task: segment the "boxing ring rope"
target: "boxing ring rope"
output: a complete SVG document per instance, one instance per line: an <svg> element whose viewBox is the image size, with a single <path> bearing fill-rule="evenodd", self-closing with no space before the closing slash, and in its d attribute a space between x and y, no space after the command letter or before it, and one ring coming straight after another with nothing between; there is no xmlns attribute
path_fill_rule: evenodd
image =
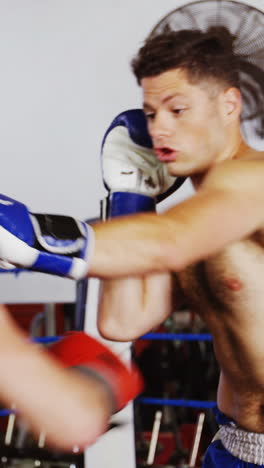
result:
<svg viewBox="0 0 264 468"><path fill-rule="evenodd" d="M212 335L207 333L202 334L182 333L148 333L138 338L138 339L143 340L159 340L192 341L212 341ZM51 337L38 337L33 339L34 342L39 343L46 344L55 342L62 338L62 336L53 336Z"/></svg>
<svg viewBox="0 0 264 468"><path fill-rule="evenodd" d="M176 407L184 407L204 409L210 409L216 407L216 402L212 401L193 400L179 399L166 399L158 398L144 397L140 397L136 399L137 404L138 403L149 405L173 406ZM6 409L2 409L0 412L0 417L10 416L8 415L15 413L15 411Z"/></svg>
<svg viewBox="0 0 264 468"><path fill-rule="evenodd" d="M165 406L184 407L193 408L206 409L210 409L215 407L216 406L216 402L212 401L193 400L179 399L168 399L158 398L144 397L140 397L135 401L137 402L148 405L160 405Z"/></svg>
<svg viewBox="0 0 264 468"><path fill-rule="evenodd" d="M139 338L140 339L153 340L160 340L191 341L212 341L212 335L206 333L204 334L181 333L180 333L148 333Z"/></svg>

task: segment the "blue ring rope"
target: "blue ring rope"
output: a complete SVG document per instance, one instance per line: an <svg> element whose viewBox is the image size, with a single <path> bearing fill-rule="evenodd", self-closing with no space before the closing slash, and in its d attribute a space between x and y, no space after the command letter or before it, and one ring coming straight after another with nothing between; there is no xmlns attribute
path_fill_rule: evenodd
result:
<svg viewBox="0 0 264 468"><path fill-rule="evenodd" d="M216 406L216 402L210 401L193 400L179 399L167 399L157 398L143 397L139 397L136 401L143 404L150 405L174 406L186 407L197 408L210 409Z"/></svg>
<svg viewBox="0 0 264 468"><path fill-rule="evenodd" d="M36 343L39 343L44 344L53 343L58 341L64 337L62 336L48 336L44 337L37 337L31 338L31 342L32 341Z"/></svg>
<svg viewBox="0 0 264 468"><path fill-rule="evenodd" d="M206 333L202 334L182 333L149 333L140 337L139 339L154 340L168 340L189 341L212 341L212 335ZM43 343L43 344L56 342L57 341L64 337L62 336L51 336L49 337L39 337L33 338L33 341L37 343Z"/></svg>
<svg viewBox="0 0 264 468"><path fill-rule="evenodd" d="M8 415L15 413L15 411L7 409L1 409L0 412L0 417L10 416Z"/></svg>
<svg viewBox="0 0 264 468"><path fill-rule="evenodd" d="M210 401L191 400L181 399L164 399L158 398L142 397L136 398L136 402L143 404L150 405L174 406L179 407L201 408L206 409L210 409L216 406L216 402ZM10 416L11 414L16 412L11 410L6 409L2 409L0 412L0 417Z"/></svg>
<svg viewBox="0 0 264 468"><path fill-rule="evenodd" d="M180 333L149 333L144 335L139 339L160 340L170 340L189 341L212 341L212 335L206 333L204 334L181 333Z"/></svg>

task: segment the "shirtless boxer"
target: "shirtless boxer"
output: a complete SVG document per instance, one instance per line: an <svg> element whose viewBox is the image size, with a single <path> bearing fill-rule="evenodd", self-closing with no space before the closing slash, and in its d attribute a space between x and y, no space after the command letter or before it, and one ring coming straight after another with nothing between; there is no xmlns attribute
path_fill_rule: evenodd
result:
<svg viewBox="0 0 264 468"><path fill-rule="evenodd" d="M135 60L133 67L144 94L144 108L151 137L157 158L172 176L190 176L197 192L194 196L162 214L144 213L92 226L95 242L88 255L89 260L81 274L104 278L104 284L99 316L99 326L102 333L110 339L130 340L153 328L167 317L172 309L172 292L176 287L179 304L181 294L204 318L214 338L216 354L222 370L218 395L218 407L242 429L233 434L234 425L224 425L223 441L234 454L252 463L263 464L261 440L264 431L262 417L263 397L261 304L262 292L260 279L264 269L263 254L263 182L264 170L263 153L254 151L244 142L240 129L241 98L233 54L221 44L223 37L214 40L215 33L207 36L197 32L186 31L161 36L147 42ZM16 261L18 250L6 248L8 242L0 239L1 257L8 262L41 270L41 261L31 258L29 262ZM220 460L213 462L210 449L205 462L228 467L233 456L217 441ZM121 171L129 175L134 171ZM250 444L245 443L249 434Z"/></svg>
<svg viewBox="0 0 264 468"><path fill-rule="evenodd" d="M204 463L205 467L264 466L264 373L263 369L264 349L262 336L264 327L263 311L264 241L264 153L255 151L246 144L240 132L241 99L234 58L230 49L221 50L221 42L193 31L181 31L150 39L139 52L133 63L133 69L144 95L144 109L157 158L166 164L171 175L190 176L197 191L196 195L152 220L135 218L121 226L130 233L128 241L132 259L127 258L125 267L136 263L137 248L135 237L140 237L136 230L141 229L144 247L137 264L145 263L130 273L157 271L156 265L177 273L173 280L177 301L187 303L203 318L213 336L215 351L221 370L217 401L219 407L217 418L221 426L219 437L208 450ZM168 303L169 278L147 277L143 279L126 279L115 281L105 281L99 319L100 328L104 335L113 339L132 339L150 329L165 318L171 307Z"/></svg>

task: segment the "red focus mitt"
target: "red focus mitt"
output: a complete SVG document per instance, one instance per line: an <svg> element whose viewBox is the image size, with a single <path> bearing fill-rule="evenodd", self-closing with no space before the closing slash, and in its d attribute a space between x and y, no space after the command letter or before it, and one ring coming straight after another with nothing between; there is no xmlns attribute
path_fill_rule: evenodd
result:
<svg viewBox="0 0 264 468"><path fill-rule="evenodd" d="M90 376L93 376L105 384L111 394L114 404L114 412L121 410L129 401L134 399L143 389L143 380L137 368L133 365L127 366L110 349L94 338L82 332L68 332L63 338L48 348L50 353L65 367L73 367Z"/></svg>

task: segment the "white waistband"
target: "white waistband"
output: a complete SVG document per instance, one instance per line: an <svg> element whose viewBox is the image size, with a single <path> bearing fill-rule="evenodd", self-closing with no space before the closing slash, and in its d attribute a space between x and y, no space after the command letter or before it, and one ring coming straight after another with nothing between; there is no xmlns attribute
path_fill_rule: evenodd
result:
<svg viewBox="0 0 264 468"><path fill-rule="evenodd" d="M230 453L240 459L240 460L258 465L264 465L264 434L250 432L237 427L226 425L222 425L217 434L223 445Z"/></svg>

